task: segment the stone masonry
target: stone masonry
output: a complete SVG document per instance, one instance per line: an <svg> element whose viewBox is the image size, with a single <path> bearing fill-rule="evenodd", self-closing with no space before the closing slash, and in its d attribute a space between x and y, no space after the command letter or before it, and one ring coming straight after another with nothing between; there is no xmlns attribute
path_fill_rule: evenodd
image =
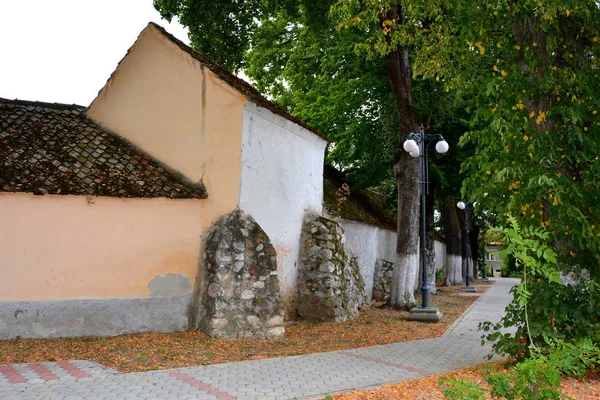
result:
<svg viewBox="0 0 600 400"><path fill-rule="evenodd" d="M279 337L284 334L282 303L278 279L276 253L267 235L252 217L238 209L217 221L206 239L204 267L200 270L192 309L191 328L205 330L211 337L226 338L246 338L267 339Z"/></svg>
<svg viewBox="0 0 600 400"><path fill-rule="evenodd" d="M373 295L373 299L377 301L386 301L390 298L392 276L393 268L394 263L384 260L378 259L375 266L374 279Z"/></svg>
<svg viewBox="0 0 600 400"><path fill-rule="evenodd" d="M334 221L317 215L310 215L305 218L302 235L302 245L299 275L299 290L297 302L297 311L300 317L313 320L327 320L344 321L355 318L361 309L367 302L365 294L365 287L356 258L347 256L344 246L344 232L340 225Z"/></svg>

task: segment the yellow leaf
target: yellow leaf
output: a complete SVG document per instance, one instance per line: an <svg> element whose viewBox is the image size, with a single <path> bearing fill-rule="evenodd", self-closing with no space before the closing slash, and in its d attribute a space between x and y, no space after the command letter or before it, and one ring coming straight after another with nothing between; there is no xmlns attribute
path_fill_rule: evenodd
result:
<svg viewBox="0 0 600 400"><path fill-rule="evenodd" d="M540 112L540 113L536 119L536 124L539 125L545 120L545 114L544 112Z"/></svg>
<svg viewBox="0 0 600 400"><path fill-rule="evenodd" d="M554 206L558 205L558 199L555 195L554 197L553 204Z"/></svg>
<svg viewBox="0 0 600 400"><path fill-rule="evenodd" d="M482 42L477 42L475 45L478 49L480 53L480 54L484 55L485 53L485 47L480 43Z"/></svg>
<svg viewBox="0 0 600 400"><path fill-rule="evenodd" d="M502 70L501 73L502 76L507 76L508 74L506 71Z"/></svg>
<svg viewBox="0 0 600 400"><path fill-rule="evenodd" d="M491 175L491 171L489 170L487 170L486 173L487 175Z"/></svg>

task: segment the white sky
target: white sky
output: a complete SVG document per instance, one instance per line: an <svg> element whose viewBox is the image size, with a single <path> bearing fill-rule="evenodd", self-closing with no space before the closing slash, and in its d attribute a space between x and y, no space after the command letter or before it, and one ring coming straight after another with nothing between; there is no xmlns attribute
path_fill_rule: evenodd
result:
<svg viewBox="0 0 600 400"><path fill-rule="evenodd" d="M86 106L90 104L144 27L151 21L156 22L182 41L188 44L187 30L175 21L168 24L153 7L152 0L0 0L0 97L4 98L75 104Z"/></svg>

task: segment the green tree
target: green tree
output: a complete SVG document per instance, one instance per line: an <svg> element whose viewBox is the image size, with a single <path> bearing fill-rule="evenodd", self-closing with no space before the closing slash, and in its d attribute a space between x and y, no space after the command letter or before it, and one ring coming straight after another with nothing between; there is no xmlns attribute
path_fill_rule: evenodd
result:
<svg viewBox="0 0 600 400"><path fill-rule="evenodd" d="M199 1L195 0L153 0L153 5L167 21L171 21L173 17L177 17L180 23L189 29L189 37L192 47L199 50L213 61L232 71L237 71L245 66L245 54L251 43L250 39L257 26L257 21L263 17L265 11L263 7L266 3L260 0Z"/></svg>
<svg viewBox="0 0 600 400"><path fill-rule="evenodd" d="M535 272L526 285L515 289L517 297L507 310L507 315L499 325L492 327L496 350L521 357L531 355L530 350L547 347L549 337L577 347L583 338L590 338L597 347L598 342L600 297L597 289L600 276L600 210L596 204L600 194L600 166L598 162L600 131L598 108L600 93L600 76L598 72L600 9L597 2L558 0L516 0L512 1L494 1L456 2L456 10L462 10L459 17L472 22L461 26L450 39L451 46L431 48L428 59L441 60L441 68L433 69L429 63L420 65L422 74L437 74L444 83L468 98L473 129L462 138L462 143L475 146L476 150L462 167L470 173L463 186L463 192L497 217L499 224L504 225L508 214L527 232L544 231L544 242L556 255L556 260ZM567 285L549 279L543 272L554 268L564 275L571 273L577 278ZM520 251L530 259L544 255L526 242ZM502 334L499 329L506 326L517 327L516 334Z"/></svg>
<svg viewBox="0 0 600 400"><path fill-rule="evenodd" d="M523 225L542 225L551 235L551 246L558 253L560 263L566 266L579 265L599 275L600 233L600 209L595 205L600 193L600 166L598 162L600 130L600 120L597 113L600 96L600 76L598 70L600 10L596 2L574 1L526 1L494 2L482 1L475 6L479 16L471 26L464 28L459 36L469 47L462 55L465 63L477 63L487 72L475 77L464 77L463 83L472 97L473 122L483 127L474 130L463 138L463 143L472 143L477 147L474 155L463 166L473 172L465 183L465 191L477 197L483 206L501 215L511 213Z"/></svg>

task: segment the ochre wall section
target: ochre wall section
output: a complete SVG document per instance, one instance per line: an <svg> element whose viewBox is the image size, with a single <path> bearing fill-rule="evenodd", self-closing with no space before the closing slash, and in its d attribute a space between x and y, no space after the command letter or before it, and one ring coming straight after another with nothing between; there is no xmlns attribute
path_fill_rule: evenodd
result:
<svg viewBox="0 0 600 400"><path fill-rule="evenodd" d="M120 135L194 182L202 181L207 189L208 199L173 200L163 199L123 199L103 197L65 196L1 193L0 198L0 218L4 229L0 233L0 248L2 272L0 279L0 301L36 301L76 299L142 299L154 296L181 297L181 290L172 295L159 289L167 274L184 275L189 282L189 286L178 276L167 276L191 293L198 270L202 236L217 218L234 210L238 205L240 189L242 117L247 100L244 96L220 80L209 70L169 40L150 24L140 35L87 112L88 116L107 129Z"/></svg>
<svg viewBox="0 0 600 400"><path fill-rule="evenodd" d="M169 40L150 24L140 35L138 39L89 108L87 115L102 125L124 137L195 182L202 180L208 191L209 201L233 211L239 200L240 176L242 114L247 100L243 95L223 82L208 69Z"/></svg>
<svg viewBox="0 0 600 400"><path fill-rule="evenodd" d="M0 248L2 271L0 279L0 301L37 301L77 299L139 298L152 297L149 286L153 279L170 274L180 275L178 279L190 283L179 287L191 291L197 271L200 248L201 234L212 221L216 210L207 210L208 203L203 200L136 199L55 195L35 196L30 194L0 193L0 218L3 227L0 231ZM172 295L185 295L180 292Z"/></svg>

